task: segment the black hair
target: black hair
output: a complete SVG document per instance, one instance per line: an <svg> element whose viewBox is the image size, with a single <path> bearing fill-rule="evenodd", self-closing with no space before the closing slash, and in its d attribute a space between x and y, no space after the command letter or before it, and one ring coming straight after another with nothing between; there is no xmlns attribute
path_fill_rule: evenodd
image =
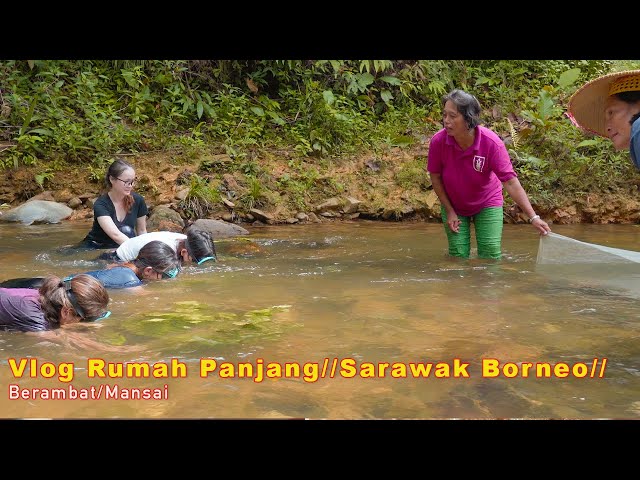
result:
<svg viewBox="0 0 640 480"><path fill-rule="evenodd" d="M481 107L479 102L475 96L459 89L454 89L442 98L442 106L444 107L447 101L451 101L456 107L459 113L462 114L467 124L469 131L481 123L480 120Z"/></svg>
<svg viewBox="0 0 640 480"><path fill-rule="evenodd" d="M632 104L636 103L640 101L640 90L633 91L629 91L621 92L613 95L620 100L626 103Z"/></svg>
<svg viewBox="0 0 640 480"><path fill-rule="evenodd" d="M185 231L187 238L185 241L185 246L189 255L193 260L196 263L205 258L210 257L217 261L217 257L214 242L211 233L207 231L197 229L190 225Z"/></svg>
<svg viewBox="0 0 640 480"><path fill-rule="evenodd" d="M147 243L139 250L138 255L131 263L141 270L146 267L150 267L158 273L167 272L175 269L180 270L181 260L175 250L167 244L158 240L154 240Z"/></svg>

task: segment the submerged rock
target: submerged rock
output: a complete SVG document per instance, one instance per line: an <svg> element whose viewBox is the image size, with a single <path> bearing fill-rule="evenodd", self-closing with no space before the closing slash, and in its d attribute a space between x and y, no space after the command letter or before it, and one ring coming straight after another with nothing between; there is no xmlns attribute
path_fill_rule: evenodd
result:
<svg viewBox="0 0 640 480"><path fill-rule="evenodd" d="M55 201L37 200L31 200L19 206L4 212L0 217L0 221L5 222L20 222L26 225L30 225L33 223L59 223L63 220L71 216L73 210L66 205Z"/></svg>

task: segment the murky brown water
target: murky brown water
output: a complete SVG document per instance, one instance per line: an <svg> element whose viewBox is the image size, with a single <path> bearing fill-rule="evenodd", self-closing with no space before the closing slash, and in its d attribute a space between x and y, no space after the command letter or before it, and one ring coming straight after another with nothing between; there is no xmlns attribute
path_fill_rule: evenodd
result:
<svg viewBox="0 0 640 480"><path fill-rule="evenodd" d="M358 223L255 228L247 238L218 242L219 263L204 267L187 267L177 279L149 283L139 292L111 290L113 316L101 322L47 335L0 332L0 411L3 418L308 418L347 419L640 418L640 272L636 267L591 269L587 272L536 268L538 237L528 225L505 225L502 262L447 259L446 242L441 224ZM95 269L94 253L65 257L51 249L81 240L91 224L33 225L0 224L2 271L0 279L53 273L61 275ZM554 231L577 239L623 249L640 250L640 227L633 225L557 225ZM171 378L99 378L88 378L89 358L112 363L160 365L178 361L186 376ZM27 389L62 389L68 395L94 387L101 399L11 399L11 384ZM162 399L104 399L116 386L121 390L153 388ZM526 363L567 364L568 376L557 370L549 377L523 376ZM71 382L41 376L41 363L74 364ZM39 362L33 379L28 366L18 379L9 366L9 359L35 358ZM517 371L513 379L483 368L492 358ZM264 365L264 379L238 378L239 367ZM428 378L412 373L411 364L435 363ZM217 369L200 376L200 365L215 359Z"/></svg>

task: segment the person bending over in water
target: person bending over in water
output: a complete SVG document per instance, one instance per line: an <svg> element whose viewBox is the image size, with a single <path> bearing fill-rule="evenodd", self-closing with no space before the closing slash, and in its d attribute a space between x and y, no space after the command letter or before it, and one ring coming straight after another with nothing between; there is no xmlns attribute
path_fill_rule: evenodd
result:
<svg viewBox="0 0 640 480"><path fill-rule="evenodd" d="M192 227L188 227L184 233L180 233L168 231L159 231L146 233L129 239L124 242L113 252L105 253L97 258L101 259L114 260L120 262L125 261L131 261L137 257L141 248L150 242L156 240L162 241L171 247L184 262L190 262L200 265L210 260L217 261L217 257L213 238L209 232L196 229Z"/></svg>
<svg viewBox="0 0 640 480"><path fill-rule="evenodd" d="M82 273L98 279L107 289L115 289L142 286L145 280L156 280L177 277L181 267L181 262L175 251L165 243L155 240L148 243L140 249L138 256L132 261L122 264L112 264L103 269L91 271ZM31 278L16 278L0 282L0 287L23 288L39 288L45 280L42 276ZM74 278L77 274L66 277L68 279Z"/></svg>
<svg viewBox="0 0 640 480"><path fill-rule="evenodd" d="M0 330L37 331L49 330L80 322L91 322L108 317L110 313L107 308L110 299L107 291L100 281L89 275L81 274L67 280L62 280L56 276L49 276L44 278L39 289L11 288L0 288Z"/></svg>

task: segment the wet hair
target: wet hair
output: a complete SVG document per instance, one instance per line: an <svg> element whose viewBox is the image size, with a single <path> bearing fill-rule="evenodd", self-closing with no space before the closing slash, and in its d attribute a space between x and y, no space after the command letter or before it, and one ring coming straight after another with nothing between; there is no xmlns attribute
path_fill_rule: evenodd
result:
<svg viewBox="0 0 640 480"><path fill-rule="evenodd" d="M105 184L107 191L112 188L112 184L109 177L118 178L121 176L123 172L129 169L136 171L132 165L121 159L117 159L112 162L107 171L105 177ZM132 195L129 195L124 198L124 205L127 212L130 212L131 208L135 202Z"/></svg>
<svg viewBox="0 0 640 480"><path fill-rule="evenodd" d="M442 98L442 106L444 107L447 101L451 101L456 107L458 112L463 115L469 130L474 128L481 123L480 120L481 107L479 102L475 96L459 89L454 89Z"/></svg>
<svg viewBox="0 0 640 480"><path fill-rule="evenodd" d="M199 264L210 259L217 261L217 257L214 242L211 233L207 231L197 229L192 226L188 226L184 231L187 236L185 242L185 246L189 255L195 263Z"/></svg>
<svg viewBox="0 0 640 480"><path fill-rule="evenodd" d="M150 267L155 271L159 273L163 273L173 276L179 272L181 265L180 259L176 251L169 245L159 240L155 240L147 243L140 249L137 257L128 264L133 264L138 270L138 277L141 278L142 270L146 267ZM172 275L171 272L176 272Z"/></svg>
<svg viewBox="0 0 640 480"><path fill-rule="evenodd" d="M39 289L40 297L40 304L50 328L56 328L60 326L61 311L63 307L69 307L74 309L78 315L83 315L82 321L90 321L103 315L106 311L110 299L107 290L99 280L87 274L79 274L69 280L68 285L77 305L73 304L65 287L65 282L56 276L49 276L45 278L42 285ZM76 307L81 308L80 313Z"/></svg>

